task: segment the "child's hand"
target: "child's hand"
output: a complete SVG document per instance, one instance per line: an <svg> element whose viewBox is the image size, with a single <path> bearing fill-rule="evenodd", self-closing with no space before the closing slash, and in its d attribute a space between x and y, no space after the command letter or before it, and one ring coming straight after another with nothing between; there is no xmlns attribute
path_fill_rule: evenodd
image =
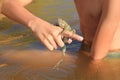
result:
<svg viewBox="0 0 120 80"><path fill-rule="evenodd" d="M44 45L50 50L57 49L57 46L63 47L64 45L64 41L63 43L61 33L63 29L59 27L57 27L51 24L40 19L37 20L33 21L29 24L29 25L33 32Z"/></svg>
<svg viewBox="0 0 120 80"><path fill-rule="evenodd" d="M71 27L66 21L60 18L58 18L58 24L62 29L63 27L63 29L62 33L65 38L63 39L64 43L68 42L66 43L71 43L72 41L71 37L72 38L75 39L79 41L82 41L83 39L84 38L76 34L76 30ZM67 39L67 37L68 37L68 38Z"/></svg>
<svg viewBox="0 0 120 80"><path fill-rule="evenodd" d="M58 46L63 47L64 46L64 42L62 41L63 37L69 37L70 39L69 38L68 43L71 43L72 42L72 38L78 40L78 41L82 41L83 39L84 38L76 34L72 34L74 33L67 31L69 32L66 32L62 33L63 29L59 27L53 25L47 22L40 19L38 19L33 21L29 24L29 26L30 28L40 41L50 50L57 49Z"/></svg>

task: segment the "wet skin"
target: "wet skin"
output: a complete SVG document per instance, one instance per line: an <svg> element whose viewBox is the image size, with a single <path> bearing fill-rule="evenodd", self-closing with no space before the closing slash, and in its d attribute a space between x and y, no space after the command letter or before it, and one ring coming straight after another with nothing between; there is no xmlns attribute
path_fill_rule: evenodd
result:
<svg viewBox="0 0 120 80"><path fill-rule="evenodd" d="M102 12L102 9L103 3L106 1L102 0L93 0L92 4L89 0L75 0L76 5L80 19L80 27L84 37L86 40L92 42L94 38L95 33L98 27L98 26ZM119 38L120 34L120 27L118 27L118 28L114 35L114 38L110 47L110 50L115 49L120 49L120 45L119 40L120 42L120 36Z"/></svg>
<svg viewBox="0 0 120 80"><path fill-rule="evenodd" d="M115 15L119 16L117 8L119 8L119 4L117 5L117 1L115 1L115 3L116 5L110 4L114 2L110 2L113 0L93 0L92 2L89 0L75 0L76 7L80 18L80 26L84 39L89 42L94 43L96 44L93 44L97 46L95 46L91 45L96 49L96 53L94 54L101 54L99 55L102 59L105 55L106 57L106 52L112 50L120 49L120 42L119 44L120 38L120 27L119 22L120 24L119 18L117 21L117 17L115 20L114 18L116 17L112 17L111 19L111 16ZM108 24L109 26L110 28L111 29L106 29L106 32L104 28L106 27L104 26L105 27L101 28L104 23L105 23L105 24L107 28ZM106 17L106 15L110 15L111 20ZM104 46L107 46L107 49L105 49L106 47L103 49ZM117 26L111 26L111 25L115 24ZM101 34L100 32L100 28L102 29L104 30L101 30ZM98 32L100 36L101 35L99 38L98 34ZM111 10L111 15L109 14L110 12ZM104 21L107 19L107 22ZM108 33L110 34L106 34L107 33ZM110 24L111 24L110 26L109 24ZM114 28L116 27L116 29ZM103 33L104 31L104 35ZM107 36L109 35L109 37ZM113 9L114 8L116 9ZM109 33L110 32L112 33Z"/></svg>

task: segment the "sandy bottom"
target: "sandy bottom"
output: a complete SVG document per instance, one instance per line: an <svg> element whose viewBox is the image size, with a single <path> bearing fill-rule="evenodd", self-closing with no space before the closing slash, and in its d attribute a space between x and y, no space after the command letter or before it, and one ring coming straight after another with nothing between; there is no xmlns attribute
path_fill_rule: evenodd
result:
<svg viewBox="0 0 120 80"><path fill-rule="evenodd" d="M72 53L72 54L68 52L65 58L65 61L57 68L59 69L53 69L53 67L61 58L61 51L57 51L49 52L51 51L31 50L24 50L20 51L14 50L9 50L11 51L7 51L0 55L0 80L120 80L119 73L120 75L120 60L119 58L115 59L107 59L99 61L91 61L91 58L90 58L83 54L85 52L80 51L79 53L78 51L78 55L72 55L75 53Z"/></svg>

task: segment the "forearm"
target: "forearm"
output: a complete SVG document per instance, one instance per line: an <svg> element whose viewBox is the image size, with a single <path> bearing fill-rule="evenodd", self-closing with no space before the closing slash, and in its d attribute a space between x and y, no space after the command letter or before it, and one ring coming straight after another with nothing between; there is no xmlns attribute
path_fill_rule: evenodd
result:
<svg viewBox="0 0 120 80"><path fill-rule="evenodd" d="M25 10L24 6L29 3L23 4L25 3L19 3L15 0L16 1L7 1L3 2L2 9L2 11L1 12L9 18L15 21L20 23L29 27L29 23L34 20L38 18L35 16L30 12L26 9Z"/></svg>
<svg viewBox="0 0 120 80"><path fill-rule="evenodd" d="M100 59L104 58L107 54L109 50L111 44L116 30L118 26L116 25L118 25L118 21L114 22L112 20L110 21L111 20L107 20L103 22L101 26L100 24L98 31L96 32L95 39L94 39L91 52L92 52L94 60L95 59Z"/></svg>

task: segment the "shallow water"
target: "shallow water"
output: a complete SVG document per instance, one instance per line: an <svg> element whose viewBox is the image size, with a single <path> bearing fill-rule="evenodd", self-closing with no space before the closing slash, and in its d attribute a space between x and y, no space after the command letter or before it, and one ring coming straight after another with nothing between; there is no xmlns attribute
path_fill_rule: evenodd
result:
<svg viewBox="0 0 120 80"><path fill-rule="evenodd" d="M70 45L67 45L67 54L65 58L65 61L57 68L59 69L53 69L53 66L60 60L62 55L60 54L62 53L60 47L58 50L52 51L53 52L47 50L34 36L31 32L30 30L29 30L24 26L14 22L4 17L0 21L0 80L120 80L120 60L118 56L118 58L110 59L112 58L107 58L101 61L91 61L91 58L85 55L88 52L79 51L79 50L81 43L76 41L72 41L74 42ZM79 21L77 13L74 4L72 0L63 0L65 1L59 0L37 0L27 7L31 12L37 16L54 24L57 22L57 18L61 17L70 23L72 27L76 29L78 34L82 34L79 31Z"/></svg>

